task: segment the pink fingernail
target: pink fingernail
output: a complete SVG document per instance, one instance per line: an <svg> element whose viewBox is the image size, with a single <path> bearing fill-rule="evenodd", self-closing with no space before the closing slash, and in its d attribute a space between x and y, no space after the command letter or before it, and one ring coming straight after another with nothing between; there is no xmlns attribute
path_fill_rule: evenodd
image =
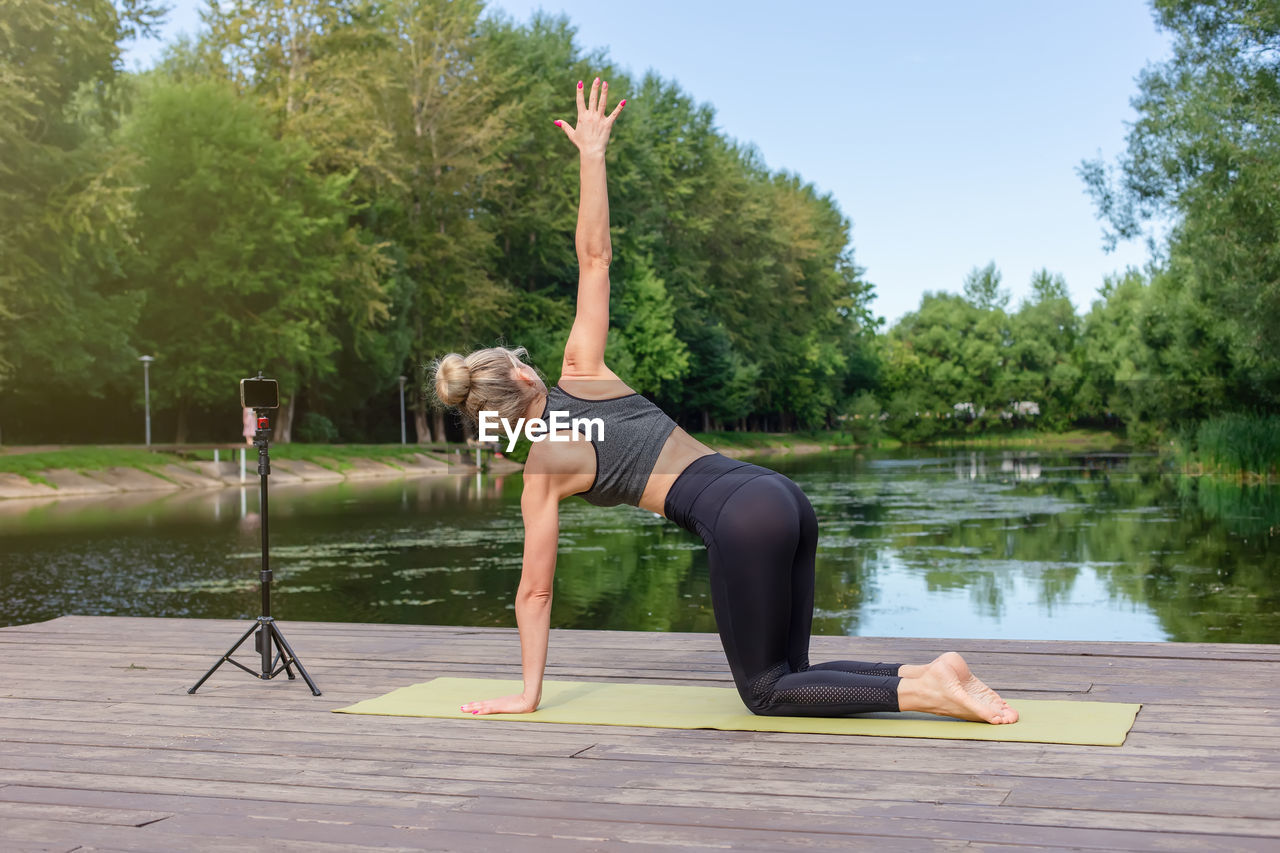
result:
<svg viewBox="0 0 1280 853"><path fill-rule="evenodd" d="M584 87L583 81L580 80L578 83L578 88L581 89Z"/></svg>
<svg viewBox="0 0 1280 853"><path fill-rule="evenodd" d="M555 126L559 127L563 126L560 120L557 120L553 122Z"/></svg>
<svg viewBox="0 0 1280 853"><path fill-rule="evenodd" d="M625 105L626 101L624 98L620 103L619 105L621 106Z"/></svg>

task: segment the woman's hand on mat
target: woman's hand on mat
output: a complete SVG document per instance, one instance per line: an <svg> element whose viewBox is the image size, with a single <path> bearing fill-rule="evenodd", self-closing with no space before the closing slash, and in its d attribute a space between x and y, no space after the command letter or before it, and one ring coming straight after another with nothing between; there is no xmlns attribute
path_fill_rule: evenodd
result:
<svg viewBox="0 0 1280 853"><path fill-rule="evenodd" d="M537 709L538 700L529 698L521 694L502 697L494 699L468 703L461 706L461 710L465 713L470 713L474 715L502 713L517 714L530 713Z"/></svg>
<svg viewBox="0 0 1280 853"><path fill-rule="evenodd" d="M570 126L567 121L555 120L556 126L560 127L580 151L583 157L603 157L608 143L612 127L626 102L622 99L610 114L605 112L608 93L608 83L597 78L591 83L589 99L584 95L584 82L578 81L576 98L578 111L576 127Z"/></svg>

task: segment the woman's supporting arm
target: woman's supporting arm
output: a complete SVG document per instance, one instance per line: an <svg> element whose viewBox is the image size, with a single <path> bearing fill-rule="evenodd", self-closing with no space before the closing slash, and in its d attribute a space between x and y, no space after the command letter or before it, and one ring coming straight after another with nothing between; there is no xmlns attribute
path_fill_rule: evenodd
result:
<svg viewBox="0 0 1280 853"><path fill-rule="evenodd" d="M558 545L558 497L548 488L541 488L536 481L531 488L526 487L521 501L525 533L522 577L516 594L515 609L521 644L523 695L536 708L541 698L541 690L547 656L554 576ZM532 474L538 480L546 481L546 475Z"/></svg>
<svg viewBox="0 0 1280 853"><path fill-rule="evenodd" d="M536 710L540 700L548 646L553 583L558 544L558 496L552 489L551 476L526 470L521 505L525 529L525 536L522 573L514 604L521 645L523 689L520 694L464 704L460 710L475 714L508 713L527 713Z"/></svg>
<svg viewBox="0 0 1280 853"><path fill-rule="evenodd" d="M577 89L578 125L572 128L565 122L557 122L580 150L580 199L575 241L580 271L576 318L566 347L563 374L592 375L602 368L609 316L609 265L612 260L605 155L612 126L625 103L621 101L610 115L604 114L609 85L597 79L592 83L589 102L585 99L581 81Z"/></svg>

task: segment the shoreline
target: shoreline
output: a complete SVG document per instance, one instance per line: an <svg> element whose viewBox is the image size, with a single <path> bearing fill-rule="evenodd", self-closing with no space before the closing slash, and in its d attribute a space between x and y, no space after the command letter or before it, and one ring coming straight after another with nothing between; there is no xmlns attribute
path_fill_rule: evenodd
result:
<svg viewBox="0 0 1280 853"><path fill-rule="evenodd" d="M255 485L258 480L256 460L247 459L243 481L239 461L182 460L170 454L156 453L154 463L144 465L122 459L118 465L55 467L23 472L0 470L0 500L54 499L65 497L108 496L121 493L200 491ZM477 470L475 465L450 463L436 454L409 451L402 456L380 460L364 456L335 454L331 457L320 454L310 459L272 458L270 478L275 486L301 483L328 483L345 481L470 475ZM523 468L518 462L503 458L490 460L489 471L493 473L509 473ZM315 457L334 463L334 468L315 462ZM26 455L9 451L0 457ZM42 449L32 453L50 452Z"/></svg>
<svg viewBox="0 0 1280 853"><path fill-rule="evenodd" d="M257 477L255 460L248 458L242 481L239 462L189 459L161 449L151 450L137 446L86 446L33 446L0 448L0 500L44 499L77 496L101 496L129 492L170 492L224 488L251 484ZM278 446L271 461L273 482L283 485L296 483L474 474L478 468L469 462L474 448L457 447L463 453L414 451L411 445L361 446L295 444ZM820 434L718 433L694 433L694 437L728 457L808 455L827 452L899 449L906 446L890 438L864 444L842 441L823 441ZM1118 449L1127 446L1112 433L1073 431L1066 433L1029 433L932 442L919 447L992 449L1015 448L1054 450L1081 449ZM518 461L506 457L490 459L489 472L511 473L523 467ZM66 462L45 466L15 463L25 456L34 463L45 458ZM226 451L234 459L237 448Z"/></svg>

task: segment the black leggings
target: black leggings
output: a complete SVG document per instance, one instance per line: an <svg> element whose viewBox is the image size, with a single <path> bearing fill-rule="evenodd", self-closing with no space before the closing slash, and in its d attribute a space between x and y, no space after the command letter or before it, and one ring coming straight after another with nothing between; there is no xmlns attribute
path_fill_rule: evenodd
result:
<svg viewBox="0 0 1280 853"><path fill-rule="evenodd" d="M710 587L717 626L737 689L748 708L758 715L836 716L874 711L898 711L898 664L839 661L809 665L808 654L814 595L814 562L818 533L815 513L803 491L786 476L752 464L734 460L717 453L696 459L679 475L665 499L665 516L701 537L708 550Z"/></svg>

